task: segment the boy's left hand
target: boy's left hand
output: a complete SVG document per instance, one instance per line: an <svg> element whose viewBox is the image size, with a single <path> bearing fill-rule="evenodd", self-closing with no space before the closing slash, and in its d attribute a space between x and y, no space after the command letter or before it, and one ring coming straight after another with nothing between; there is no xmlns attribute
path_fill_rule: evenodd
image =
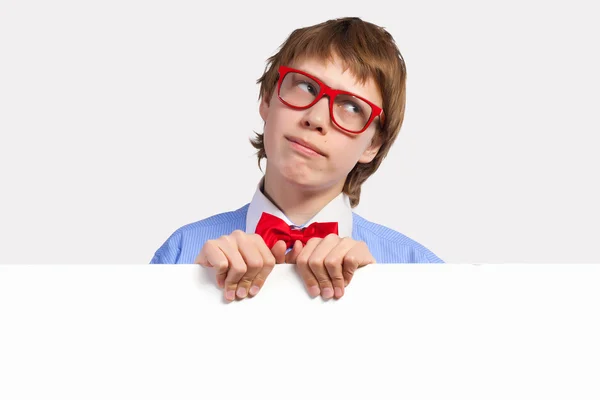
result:
<svg viewBox="0 0 600 400"><path fill-rule="evenodd" d="M348 237L342 238L334 234L330 234L324 238L310 238L304 247L298 240L295 244L293 253L298 254L295 259L286 260L286 262L294 263L310 295L314 297L320 294L325 300L334 297L339 300L343 295L346 287L351 281L355 271L360 267L376 262L364 241L356 241Z"/></svg>

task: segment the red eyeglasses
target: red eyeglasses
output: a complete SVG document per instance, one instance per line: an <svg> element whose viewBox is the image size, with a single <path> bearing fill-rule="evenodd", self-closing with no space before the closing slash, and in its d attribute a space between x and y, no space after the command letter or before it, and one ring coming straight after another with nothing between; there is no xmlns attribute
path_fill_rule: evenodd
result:
<svg viewBox="0 0 600 400"><path fill-rule="evenodd" d="M309 108L315 104L324 96L329 96L330 117L334 124L344 131L354 134L359 134L365 131L376 117L380 116L381 121L383 124L383 110L373 103L364 98L349 92L331 88L316 78L302 71L284 66L279 66L278 97L283 103L292 108L300 110Z"/></svg>

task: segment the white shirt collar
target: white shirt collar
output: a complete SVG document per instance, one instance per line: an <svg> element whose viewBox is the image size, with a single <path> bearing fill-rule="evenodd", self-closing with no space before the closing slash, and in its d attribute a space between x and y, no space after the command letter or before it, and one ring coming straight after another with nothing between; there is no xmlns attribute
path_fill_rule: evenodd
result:
<svg viewBox="0 0 600 400"><path fill-rule="evenodd" d="M338 222L338 233L340 237L352 237L352 210L348 196L342 192L332 200L302 227L307 226L314 222ZM283 220L289 225L294 225L282 211L278 208L262 193L261 188L264 177L259 183L248 209L246 220L246 233L254 233L259 220L263 212L269 213Z"/></svg>

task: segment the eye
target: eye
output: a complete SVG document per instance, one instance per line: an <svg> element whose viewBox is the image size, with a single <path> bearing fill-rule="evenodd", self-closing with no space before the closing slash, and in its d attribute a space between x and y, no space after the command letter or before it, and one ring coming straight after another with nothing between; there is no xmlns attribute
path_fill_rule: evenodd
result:
<svg viewBox="0 0 600 400"><path fill-rule="evenodd" d="M343 106L344 110L353 114L362 114L363 110L359 105L355 103L350 101L346 101L342 106Z"/></svg>
<svg viewBox="0 0 600 400"><path fill-rule="evenodd" d="M313 95L317 95L317 91L315 87L310 83L305 81L302 81L297 83L297 86L301 89Z"/></svg>

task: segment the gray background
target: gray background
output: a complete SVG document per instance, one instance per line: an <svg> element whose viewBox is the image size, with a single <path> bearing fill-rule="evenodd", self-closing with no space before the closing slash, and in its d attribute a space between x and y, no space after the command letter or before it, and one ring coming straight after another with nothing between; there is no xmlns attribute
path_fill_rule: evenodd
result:
<svg viewBox="0 0 600 400"><path fill-rule="evenodd" d="M379 171L366 183L357 212L367 219L387 225L419 241L449 263L538 263L599 262L600 222L598 185L599 81L598 39L600 32L591 2L550 2L520 1L496 3L476 1L352 2L222 2L174 1L150 2L123 0L96 2L58 1L2 1L0 10L0 263L147 263L164 240L178 227L214 214L238 208L250 200L260 176L248 137L261 129L255 80L262 74L265 62L294 29L342 16L357 16L387 28L397 41L408 67L408 99L405 123L397 141Z"/></svg>

